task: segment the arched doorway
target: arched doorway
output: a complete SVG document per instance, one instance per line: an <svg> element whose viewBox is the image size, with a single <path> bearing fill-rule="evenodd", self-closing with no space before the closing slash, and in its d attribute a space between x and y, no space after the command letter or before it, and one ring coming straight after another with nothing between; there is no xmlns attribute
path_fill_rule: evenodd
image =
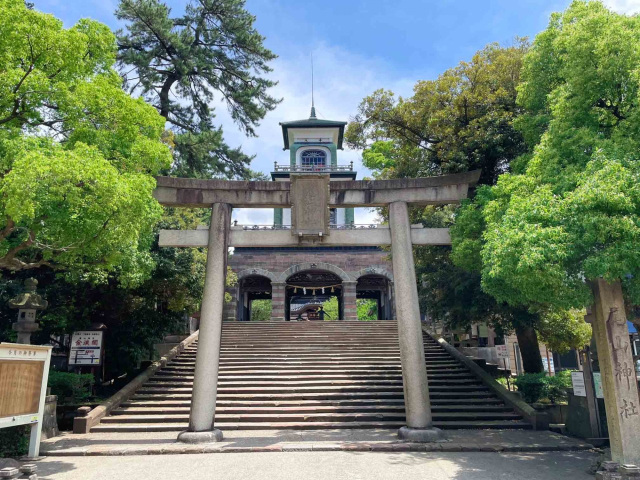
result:
<svg viewBox="0 0 640 480"><path fill-rule="evenodd" d="M357 300L371 300L369 307L372 309L372 315L378 320L388 320L393 318L392 295L391 281L385 276L381 274L365 274L358 278L356 286L356 296Z"/></svg>
<svg viewBox="0 0 640 480"><path fill-rule="evenodd" d="M238 290L237 321L250 321L252 318L252 309L255 300L271 300L272 296L272 290L271 281L268 277L261 275L248 275L238 280Z"/></svg>
<svg viewBox="0 0 640 480"><path fill-rule="evenodd" d="M336 274L328 271L318 270L305 270L290 275L286 280L285 305L285 320L292 320L309 319L312 311L316 310L327 301L336 298L338 307L336 312L326 312L326 319L337 320L343 317L342 286L342 279Z"/></svg>

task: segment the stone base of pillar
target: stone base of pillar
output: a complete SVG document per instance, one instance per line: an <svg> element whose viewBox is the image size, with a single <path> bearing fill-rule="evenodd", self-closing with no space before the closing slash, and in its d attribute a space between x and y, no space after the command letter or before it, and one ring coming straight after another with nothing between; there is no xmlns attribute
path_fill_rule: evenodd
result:
<svg viewBox="0 0 640 480"><path fill-rule="evenodd" d="M209 443L218 442L223 440L223 432L218 429L214 429L210 431L191 432L193 431L184 431L179 434L177 440L180 442L191 444L205 443Z"/></svg>
<svg viewBox="0 0 640 480"><path fill-rule="evenodd" d="M434 427L428 428L411 428L406 426L400 428L398 432L399 438L407 442L426 443L438 442L444 440L444 436L442 430Z"/></svg>

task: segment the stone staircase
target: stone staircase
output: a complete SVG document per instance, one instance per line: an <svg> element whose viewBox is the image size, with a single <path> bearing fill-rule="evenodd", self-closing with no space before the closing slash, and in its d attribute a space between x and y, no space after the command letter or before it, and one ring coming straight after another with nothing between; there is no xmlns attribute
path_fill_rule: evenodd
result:
<svg viewBox="0 0 640 480"><path fill-rule="evenodd" d="M322 429L345 428L397 428L405 424L402 380L396 321L356 322L305 322L224 323L223 329L219 384L215 423L219 429ZM499 399L464 366L448 354L435 340L425 334L424 339L431 400L435 426L447 429L527 429L532 427ZM157 373L128 400L92 428L91 432L180 431L187 428L197 345L195 342Z"/></svg>

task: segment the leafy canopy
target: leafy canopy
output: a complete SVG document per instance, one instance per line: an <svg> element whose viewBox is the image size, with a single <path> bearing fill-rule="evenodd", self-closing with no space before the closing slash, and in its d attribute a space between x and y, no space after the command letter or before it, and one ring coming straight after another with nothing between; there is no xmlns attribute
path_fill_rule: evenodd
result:
<svg viewBox="0 0 640 480"><path fill-rule="evenodd" d="M528 47L527 39L518 39L514 46L506 47L492 43L475 54L472 59L442 73L436 80L420 81L415 85L413 97L396 99L392 92L380 89L362 101L356 114L348 126L345 139L350 147L364 149L363 161L377 176L395 178L428 176L461 172L477 169L482 169L481 183L493 184L498 175L504 171L510 161L524 152L524 139L513 127L512 122L522 109L516 103L517 87L523 56Z"/></svg>
<svg viewBox="0 0 640 480"><path fill-rule="evenodd" d="M118 60L125 74L125 82L131 92L141 92L167 121L171 129L175 146L173 173L179 176L200 177L223 176L230 177L237 176L246 177L252 173L246 168L252 158L243 154L239 148L230 148L223 140L222 130L214 124L214 110L210 105L215 99L224 101L232 118L246 134L253 136L260 120L280 102L266 92L276 83L263 76L272 70L267 63L277 57L263 45L263 38L253 26L255 18L246 11L243 0L202 0L188 2L184 14L180 16L171 16L171 9L160 0L121 0L116 15L126 22L126 28L118 33Z"/></svg>
<svg viewBox="0 0 640 480"><path fill-rule="evenodd" d="M513 121L523 111L516 102L522 59L528 47L527 39L518 39L513 46L504 47L492 43L475 54L472 59L442 73L437 79L417 82L412 97L397 99L391 91L379 90L363 100L347 129L345 139L353 148L363 148L363 163L379 178L406 178L454 173L477 169L482 169L481 183L492 185L513 160L527 151L524 138L513 126ZM420 278L419 287L421 306L434 319L445 320L452 326L457 327L485 321L508 324L512 317L510 312L481 290L479 272L474 269L463 269L452 264L449 249L439 247L418 247L416 251L416 269ZM448 227L453 222L454 210L450 207L428 207L412 213L412 222L431 227Z"/></svg>
<svg viewBox="0 0 640 480"><path fill-rule="evenodd" d="M455 257L459 264L482 264L482 287L500 301L542 309L552 306L566 309L584 307L592 302L587 280L602 277L610 281L622 278L633 301L640 301L640 252L637 247L640 241L640 165L637 158L640 147L640 18L616 14L597 2L575 1L565 12L554 14L547 29L537 36L530 52L524 59L523 84L519 87L518 102L529 112L518 121L524 137L538 143L532 153L519 160L520 170L501 176L496 186L482 188L474 201L463 208L452 231Z"/></svg>
<svg viewBox="0 0 640 480"><path fill-rule="evenodd" d="M162 212L151 194L155 184L151 175L168 166L171 158L170 150L161 140L165 120L141 99L134 99L122 91L120 77L113 69L116 51L115 38L106 26L90 20L82 20L67 30L57 18L27 8L22 0L3 0L0 4L0 118L0 268L15 271L47 265L73 275L99 279L115 271L126 285L140 283L153 266L148 252L153 226Z"/></svg>

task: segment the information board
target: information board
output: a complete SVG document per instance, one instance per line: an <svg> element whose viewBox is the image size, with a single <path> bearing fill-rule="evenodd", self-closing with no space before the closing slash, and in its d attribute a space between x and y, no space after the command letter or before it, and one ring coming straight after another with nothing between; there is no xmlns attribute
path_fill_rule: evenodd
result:
<svg viewBox="0 0 640 480"><path fill-rule="evenodd" d="M101 365L103 340L103 331L78 331L73 333L70 346L69 363L70 366L97 366Z"/></svg>
<svg viewBox="0 0 640 480"><path fill-rule="evenodd" d="M495 347L498 360L499 359L505 359L509 358L509 352L507 346L508 345L496 345Z"/></svg>
<svg viewBox="0 0 640 480"><path fill-rule="evenodd" d="M584 379L584 374L580 370L575 372L571 372L571 376L574 396L586 397L586 389Z"/></svg>
<svg viewBox="0 0 640 480"><path fill-rule="evenodd" d="M31 424L31 431L29 451L29 456L34 457L38 455L46 392L46 388L52 347L2 343L0 349L0 428Z"/></svg>

